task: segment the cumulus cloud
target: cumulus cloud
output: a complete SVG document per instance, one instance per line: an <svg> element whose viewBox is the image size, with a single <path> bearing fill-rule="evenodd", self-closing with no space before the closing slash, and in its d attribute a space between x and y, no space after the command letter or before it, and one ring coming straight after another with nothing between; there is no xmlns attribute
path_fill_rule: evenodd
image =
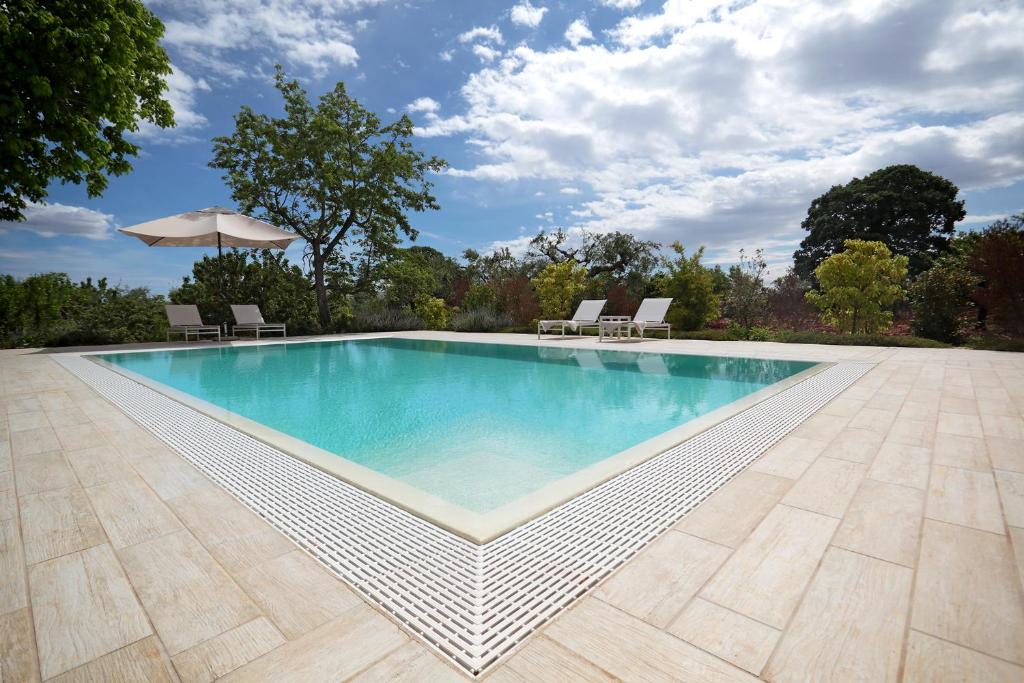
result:
<svg viewBox="0 0 1024 683"><path fill-rule="evenodd" d="M475 41L490 42L498 44L503 44L503 37L500 31L497 27L492 25L488 27L474 27L458 35L459 42L468 43Z"/></svg>
<svg viewBox="0 0 1024 683"><path fill-rule="evenodd" d="M440 108L440 104L435 100L429 97L420 97L415 100L406 106L407 111L414 113L420 112L429 114L436 113Z"/></svg>
<svg viewBox="0 0 1024 683"><path fill-rule="evenodd" d="M582 42L593 39L593 35L589 27L585 18L580 18L575 20L569 25L564 34L565 39L575 48Z"/></svg>
<svg viewBox="0 0 1024 683"><path fill-rule="evenodd" d="M483 44L475 44L472 49L473 53L480 58L482 62L492 62L502 53L498 50Z"/></svg>
<svg viewBox="0 0 1024 683"><path fill-rule="evenodd" d="M616 9L623 10L635 9L643 3L643 0L600 0L600 4Z"/></svg>
<svg viewBox="0 0 1024 683"><path fill-rule="evenodd" d="M193 78L177 66L172 66L172 71L166 80L167 86L164 96L174 111L175 128L162 129L148 122L142 122L136 135L141 138L151 141L176 142L191 142L197 139L191 132L207 125L208 119L197 110L197 93L211 90L206 80Z"/></svg>
<svg viewBox="0 0 1024 683"><path fill-rule="evenodd" d="M487 181L538 180L585 188L590 199L572 209L573 227L600 230L627 229L661 241L705 242L716 248L754 247L769 242L782 251L801 237L798 224L810 201L830 186L892 163L913 163L947 177L965 189L1005 186L1024 180L1024 23L1024 12L1015 4L981 0L880 2L727 2L715 0L667 0L658 13L623 19L608 35L606 44L577 42L540 51L521 45L469 77L462 89L465 111L423 127L421 135L467 135L479 155L479 162L451 170L451 175ZM957 39L958 30L978 40Z"/></svg>
<svg viewBox="0 0 1024 683"><path fill-rule="evenodd" d="M282 54L288 63L309 68L319 76L332 66L351 66L358 61L358 53L352 45L353 33L365 29L369 22L352 16L362 8L379 4L384 0L200 0L155 0L165 24L164 41L175 48L187 59L224 75L237 77L246 73L227 58L229 52L270 50L275 59Z"/></svg>
<svg viewBox="0 0 1024 683"><path fill-rule="evenodd" d="M536 7L531 4L529 0L524 0L511 8L510 13L510 18L513 23L529 27L535 27L539 25L548 9L545 7Z"/></svg>
<svg viewBox="0 0 1024 683"><path fill-rule="evenodd" d="M0 222L0 233L15 229L27 230L48 238L71 235L92 240L106 240L113 236L114 223L112 214L107 214L87 208L53 203L49 204L29 203L24 212L25 220L21 222Z"/></svg>

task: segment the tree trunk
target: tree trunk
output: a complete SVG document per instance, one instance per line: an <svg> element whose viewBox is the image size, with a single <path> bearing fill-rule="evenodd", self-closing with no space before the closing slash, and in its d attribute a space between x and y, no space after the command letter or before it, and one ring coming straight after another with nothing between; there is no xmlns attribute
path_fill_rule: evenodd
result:
<svg viewBox="0 0 1024 683"><path fill-rule="evenodd" d="M313 266L314 286L317 302L318 316L321 332L326 332L330 331L331 319L327 298L327 292L324 275L324 258L319 249L319 245L315 245L313 251Z"/></svg>

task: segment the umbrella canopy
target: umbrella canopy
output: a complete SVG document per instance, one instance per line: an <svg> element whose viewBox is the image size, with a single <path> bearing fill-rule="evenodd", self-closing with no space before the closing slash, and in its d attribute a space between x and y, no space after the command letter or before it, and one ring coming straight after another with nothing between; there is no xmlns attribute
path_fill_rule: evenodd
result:
<svg viewBox="0 0 1024 683"><path fill-rule="evenodd" d="M285 248L299 236L262 221L221 207L212 207L167 217L120 229L122 233L136 237L150 246L182 246L191 247L218 246L252 248Z"/></svg>

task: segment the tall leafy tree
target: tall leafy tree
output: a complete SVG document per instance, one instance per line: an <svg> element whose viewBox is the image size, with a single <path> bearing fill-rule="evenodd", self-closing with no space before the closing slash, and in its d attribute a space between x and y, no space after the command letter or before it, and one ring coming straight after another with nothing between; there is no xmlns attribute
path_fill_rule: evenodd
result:
<svg viewBox="0 0 1024 683"><path fill-rule="evenodd" d="M632 234L619 232L602 233L582 232L578 241L572 244L569 233L560 228L550 232L542 231L531 240L529 256L546 259L552 263L573 262L587 269L587 276L592 278L606 273L620 276L635 272L647 276L658 263L657 253L661 245L656 242L639 239Z"/></svg>
<svg viewBox="0 0 1024 683"><path fill-rule="evenodd" d="M973 297L985 310L988 324L1014 336L1024 337L1024 287L1021 283L1021 275L1024 270L1024 212L995 222L974 238L973 248L968 259L968 265L981 280L979 288L973 293Z"/></svg>
<svg viewBox="0 0 1024 683"><path fill-rule="evenodd" d="M51 180L85 184L90 196L98 196L106 188L109 175L121 175L131 170L128 158L137 155L139 148L124 136L137 130L141 120L166 128L174 125L172 106L162 97L171 68L169 58L159 44L164 28L160 20L138 0L5 0L0 7L0 220L22 220L27 203L43 201Z"/></svg>
<svg viewBox="0 0 1024 683"><path fill-rule="evenodd" d="M704 246L699 247L692 255L687 256L683 245L679 241L670 245L675 254L674 258L662 258L665 272L659 281L660 295L674 299L667 317L668 322L675 328L682 330L697 330L719 315L719 299L713 290L713 280L711 271L701 263L704 253Z"/></svg>
<svg viewBox="0 0 1024 683"><path fill-rule="evenodd" d="M353 98L340 82L314 105L296 81L288 81L279 65L274 80L284 100L285 116L280 118L257 113L246 105L235 117L236 129L232 135L214 138L214 157L210 165L225 171L224 177L241 209L298 234L306 241L321 328L329 329L331 320L325 271L350 239L379 241L391 247L399 234L415 239L417 233L408 220L407 212L439 208L426 174L443 170L447 163L436 157L427 157L412 146L413 124L406 115L387 125Z"/></svg>
<svg viewBox="0 0 1024 683"><path fill-rule="evenodd" d="M909 272L913 276L925 270L947 247L956 223L965 217L964 201L958 198L958 187L943 177L924 171L913 165L894 165L876 171L862 178L855 178L845 185L835 186L812 202L800 227L809 232L794 255L796 274L809 280L820 263L830 256L843 250L844 240L851 239L882 242L895 254L909 258Z"/></svg>

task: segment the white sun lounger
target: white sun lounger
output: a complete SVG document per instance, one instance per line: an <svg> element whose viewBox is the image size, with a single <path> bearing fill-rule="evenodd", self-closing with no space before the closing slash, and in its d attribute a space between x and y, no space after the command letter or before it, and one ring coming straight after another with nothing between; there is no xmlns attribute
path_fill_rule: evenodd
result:
<svg viewBox="0 0 1024 683"><path fill-rule="evenodd" d="M566 328L579 333L586 327L597 328L599 315L607 300L584 300L579 305L572 319L568 320L542 320L538 322L537 335L540 340L542 331L547 332L559 327L564 337Z"/></svg>
<svg viewBox="0 0 1024 683"><path fill-rule="evenodd" d="M641 340L646 330L659 329L667 330L668 338L671 339L671 325L664 320L673 299L669 298L648 298L643 300L637 312L630 321L601 321L599 328L599 341L603 341L604 336L615 336L619 339L624 328L630 338L633 330L639 331Z"/></svg>
<svg viewBox="0 0 1024 683"><path fill-rule="evenodd" d="M258 340L262 332L277 332L286 337L286 325L282 323L265 323L258 305L232 305L231 307L236 323L232 328L232 334L237 336L239 331L254 331Z"/></svg>
<svg viewBox="0 0 1024 683"><path fill-rule="evenodd" d="M167 332L168 342L172 333L180 333L184 335L185 341L189 341L189 334L195 334L197 340L203 335L216 336L219 342L221 338L221 328L217 325L207 325L203 323L197 305L165 305L165 310L169 324Z"/></svg>

